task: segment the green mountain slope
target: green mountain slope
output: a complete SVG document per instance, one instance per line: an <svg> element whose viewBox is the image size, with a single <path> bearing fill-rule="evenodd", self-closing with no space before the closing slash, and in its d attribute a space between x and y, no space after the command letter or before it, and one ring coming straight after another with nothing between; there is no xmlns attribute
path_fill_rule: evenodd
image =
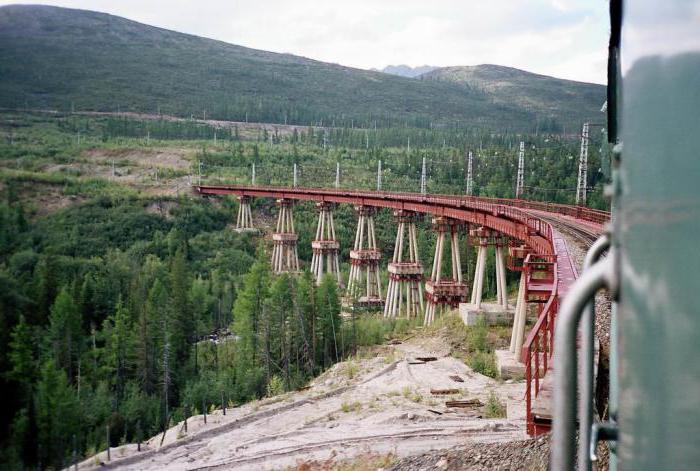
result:
<svg viewBox="0 0 700 471"><path fill-rule="evenodd" d="M456 123L493 129L531 130L538 122L580 123L582 115L596 111L603 99L603 87L591 86L599 92L582 96L575 90L561 96L571 102L552 104L543 111L521 105L486 89L445 80L417 80L329 64L291 55L266 52L157 28L103 13L42 6L13 5L0 8L0 106L78 110L162 112L181 116L195 115L221 119L307 124L322 121L327 124L371 126L397 123L421 126Z"/></svg>
<svg viewBox="0 0 700 471"><path fill-rule="evenodd" d="M591 118L601 120L602 116L599 111L605 99L603 85L560 79L528 72L514 68L489 64L473 66L445 67L422 74L419 78L425 81L461 84L471 90L479 90L493 97L495 103L509 104L534 112L538 115L560 116L565 115L578 118L580 122Z"/></svg>

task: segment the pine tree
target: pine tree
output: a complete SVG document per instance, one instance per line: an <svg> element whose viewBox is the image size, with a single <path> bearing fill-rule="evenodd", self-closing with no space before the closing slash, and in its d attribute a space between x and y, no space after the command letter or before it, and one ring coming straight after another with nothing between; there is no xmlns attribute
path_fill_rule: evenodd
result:
<svg viewBox="0 0 700 471"><path fill-rule="evenodd" d="M322 362L324 366L328 366L340 360L340 345L341 319L340 315L341 309L341 305L338 293L337 284L331 275L325 274L317 290L317 314L318 318L317 322L318 328L316 332L318 336L319 358Z"/></svg>
<svg viewBox="0 0 700 471"><path fill-rule="evenodd" d="M77 372L77 364L80 357L82 346L82 325L80 313L77 306L65 286L58 294L54 303L51 308L49 335L56 365L64 370L72 382Z"/></svg>
<svg viewBox="0 0 700 471"><path fill-rule="evenodd" d="M36 363L34 355L34 345L35 345L30 326L26 322L25 317L21 315L18 323L12 331L11 336L9 357L11 368L8 374L8 378L20 384L21 393L20 397L27 401L31 396L32 388L36 380Z"/></svg>
<svg viewBox="0 0 700 471"><path fill-rule="evenodd" d="M58 369L52 360L48 360L42 368L40 379L37 386L36 401L36 407L38 434L38 442L41 451L40 456L41 462L56 469L63 469L65 459L71 446L70 440L72 435L80 427L79 405L74 392L68 383L66 375L62 370Z"/></svg>
<svg viewBox="0 0 700 471"><path fill-rule="evenodd" d="M123 395L123 389L129 376L133 366L134 342L134 338L130 313L119 299L116 307L115 314L109 317L105 322L104 330L105 336L105 358L112 383L117 395L119 401Z"/></svg>

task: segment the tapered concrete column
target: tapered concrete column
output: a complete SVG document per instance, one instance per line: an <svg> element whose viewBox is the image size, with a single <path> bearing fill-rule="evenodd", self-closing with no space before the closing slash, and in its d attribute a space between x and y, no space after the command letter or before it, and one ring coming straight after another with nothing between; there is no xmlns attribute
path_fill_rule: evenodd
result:
<svg viewBox="0 0 700 471"><path fill-rule="evenodd" d="M513 326L510 345L510 351L514 354L516 359L520 360L520 354L524 340L524 335L527 313L527 302L525 298L526 272L522 270L521 274L518 292Z"/></svg>
<svg viewBox="0 0 700 471"><path fill-rule="evenodd" d="M258 232L253 226L251 208L250 203L250 197L246 196L240 196L239 199L239 206L235 230L238 232Z"/></svg>
<svg viewBox="0 0 700 471"><path fill-rule="evenodd" d="M293 200L280 199L276 201L279 208L279 212L276 231L273 235L272 269L274 273L295 272L299 272L299 266L297 246L298 237L295 232L292 208Z"/></svg>
<svg viewBox="0 0 700 471"><path fill-rule="evenodd" d="M336 237L333 214L333 205L330 203L322 202L315 205L319 211L319 215L315 240L312 243L312 254L311 271L318 285L320 283L324 273L330 273L337 281L338 285L341 285L341 281L339 263L339 243Z"/></svg>
<svg viewBox="0 0 700 471"><path fill-rule="evenodd" d="M434 261L430 279L426 284L426 295L427 299L424 318L424 325L429 325L433 323L439 309L443 309L447 306L454 308L466 300L468 289L463 280L459 250L458 236L462 226L461 222L450 218L439 217L433 219L433 227L437 232L437 238ZM442 277L442 263L445 241L448 236L450 241L452 279Z"/></svg>
<svg viewBox="0 0 700 471"><path fill-rule="evenodd" d="M358 222L354 246L350 253L351 267L348 285L348 295L355 300L356 304L363 307L381 307L384 302L381 291L381 282L378 271L381 254L377 247L374 220L375 208L367 206L357 206Z"/></svg>
<svg viewBox="0 0 700 471"><path fill-rule="evenodd" d="M481 304L483 293L483 288L485 273L487 258L487 253L488 245L479 245L477 251L477 257L471 297L471 303L478 309Z"/></svg>
<svg viewBox="0 0 700 471"><path fill-rule="evenodd" d="M497 293L497 303L507 310L508 306L508 299L506 275L506 265L504 255L504 248L502 244L498 243L495 250L496 275Z"/></svg>
<svg viewBox="0 0 700 471"><path fill-rule="evenodd" d="M413 318L423 313L424 305L422 291L423 267L418 257L418 251L415 221L417 214L402 210L393 212L399 226L398 227L392 262L388 264L389 282L384 312L384 317L394 317L405 314L407 318ZM405 232L408 232L408 255L404 255Z"/></svg>

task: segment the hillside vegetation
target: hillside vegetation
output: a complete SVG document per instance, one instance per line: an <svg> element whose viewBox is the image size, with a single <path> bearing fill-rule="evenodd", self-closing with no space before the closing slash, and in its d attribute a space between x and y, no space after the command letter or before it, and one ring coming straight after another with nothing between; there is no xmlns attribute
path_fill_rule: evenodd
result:
<svg viewBox="0 0 700 471"><path fill-rule="evenodd" d="M560 79L528 72L510 67L488 64L473 66L444 67L419 75L420 80L435 82L460 84L470 90L478 90L491 96L496 104L508 104L530 110L541 116L560 116L568 114L579 117L581 121L588 119L601 120L602 116L599 111L604 101L604 90L601 85Z"/></svg>
<svg viewBox="0 0 700 471"><path fill-rule="evenodd" d="M63 110L137 111L185 116L209 117L228 120L373 127L395 124L423 127L449 124L503 130L532 130L538 126L545 131L558 131L561 125L579 126L582 119L595 114L604 98L603 86L589 85L592 91L583 95L577 86L568 90L563 103L561 93L516 101L496 90L443 80L418 80L320 62L287 54L271 53L153 27L103 13L43 6L12 5L0 8L0 106L16 108L47 108ZM527 105L534 100L546 104L535 108Z"/></svg>

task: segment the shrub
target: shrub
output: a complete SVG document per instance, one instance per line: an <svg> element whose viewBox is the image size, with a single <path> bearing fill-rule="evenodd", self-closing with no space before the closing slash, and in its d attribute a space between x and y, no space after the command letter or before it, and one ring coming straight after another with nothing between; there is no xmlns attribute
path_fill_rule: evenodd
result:
<svg viewBox="0 0 700 471"><path fill-rule="evenodd" d="M485 409L485 414L487 418L505 418L507 414L506 411L506 406L498 397L494 392L491 392L487 401Z"/></svg>
<svg viewBox="0 0 700 471"><path fill-rule="evenodd" d="M270 380L267 386L267 396L270 397L276 396L282 394L285 390L283 381L278 375L274 375Z"/></svg>
<svg viewBox="0 0 700 471"><path fill-rule="evenodd" d="M469 366L475 371L486 376L494 378L498 377L498 372L495 359L493 352L489 352L477 351L470 356L468 360Z"/></svg>
<svg viewBox="0 0 700 471"><path fill-rule="evenodd" d="M359 401L355 401L351 403L346 402L344 401L341 405L341 409L344 413L355 412L361 410L362 406L360 402Z"/></svg>

